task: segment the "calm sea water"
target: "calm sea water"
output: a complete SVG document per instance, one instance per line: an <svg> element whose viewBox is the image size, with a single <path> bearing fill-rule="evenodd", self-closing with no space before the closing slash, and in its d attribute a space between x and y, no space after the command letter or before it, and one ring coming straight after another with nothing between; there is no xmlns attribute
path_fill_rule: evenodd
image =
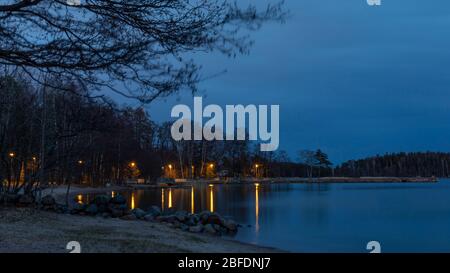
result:
<svg viewBox="0 0 450 273"><path fill-rule="evenodd" d="M230 216L243 226L233 239L265 246L270 246L294 252L368 252L365 247L369 241L380 241L382 252L450 252L450 180L442 180L434 184L415 184L411 183L393 184L386 183L372 184L292 184L198 185L191 188L138 190L133 192L125 192L132 207L147 208L152 205L157 205L166 209L170 207L191 212L199 212L205 210L215 211L224 216Z"/></svg>

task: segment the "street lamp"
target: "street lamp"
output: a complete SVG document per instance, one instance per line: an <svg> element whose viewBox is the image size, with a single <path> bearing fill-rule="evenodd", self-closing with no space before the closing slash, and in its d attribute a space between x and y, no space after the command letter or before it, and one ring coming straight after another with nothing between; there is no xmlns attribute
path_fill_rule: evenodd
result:
<svg viewBox="0 0 450 273"><path fill-rule="evenodd" d="M35 172L37 167L37 158L38 157L34 156L32 158L32 171Z"/></svg>
<svg viewBox="0 0 450 273"><path fill-rule="evenodd" d="M258 168L262 166L259 164L255 164L255 175L257 179L258 177Z"/></svg>
<svg viewBox="0 0 450 273"><path fill-rule="evenodd" d="M11 183L14 174L12 173L14 172L13 167L13 158L15 157L15 153L14 152L10 152L9 154L10 160L10 176L9 183ZM9 185L8 186L9 188Z"/></svg>
<svg viewBox="0 0 450 273"><path fill-rule="evenodd" d="M135 168L137 164L135 163L137 162L132 161L134 162L130 162L129 166L132 168Z"/></svg>
<svg viewBox="0 0 450 273"><path fill-rule="evenodd" d="M213 178L215 175L215 169L214 171L215 165L212 163L208 163L206 169L207 169L206 172L206 177L211 178Z"/></svg>
<svg viewBox="0 0 450 273"><path fill-rule="evenodd" d="M83 176L84 178L83 168L84 170L83 166L84 162L83 160L78 160L77 163L79 166L79 179L81 183L84 183L84 179Z"/></svg>
<svg viewBox="0 0 450 273"><path fill-rule="evenodd" d="M172 164L170 164L168 165L169 171L169 178L174 178L172 174L172 170L173 168Z"/></svg>

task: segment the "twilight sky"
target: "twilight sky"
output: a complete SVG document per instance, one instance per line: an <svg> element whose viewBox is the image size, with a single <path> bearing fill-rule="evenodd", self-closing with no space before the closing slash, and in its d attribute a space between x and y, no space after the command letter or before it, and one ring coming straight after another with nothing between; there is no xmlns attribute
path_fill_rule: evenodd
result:
<svg viewBox="0 0 450 273"><path fill-rule="evenodd" d="M227 74L202 82L201 87L205 104L280 104L280 149L287 150L294 160L296 150L321 148L330 155L331 160L336 163L349 159L388 152L433 150L450 151L450 94L448 89L450 85L450 1L446 0L382 0L381 7L369 7L365 0L285 0L292 17L283 25L271 24L252 34L255 44L249 56L242 56L232 59L216 54L194 56L203 67L203 75L208 76L227 69ZM191 95L184 94L147 106L151 116L158 121L170 120L170 109L177 103L193 104Z"/></svg>

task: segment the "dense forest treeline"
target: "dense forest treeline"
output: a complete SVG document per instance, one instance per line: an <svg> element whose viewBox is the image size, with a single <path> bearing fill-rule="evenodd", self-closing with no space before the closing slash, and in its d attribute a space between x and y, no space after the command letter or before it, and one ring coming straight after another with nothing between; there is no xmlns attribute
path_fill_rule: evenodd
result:
<svg viewBox="0 0 450 273"><path fill-rule="evenodd" d="M265 176L300 175L301 171L290 162L286 152L264 153L257 151L257 144L244 141L211 142L207 141L174 141L170 134L171 122L159 124L152 121L144 109L118 105L106 97L93 95L77 82L66 82L57 78L46 79L53 85L32 84L25 76L0 76L0 181L1 191L30 190L46 186L50 183L62 184L81 183L92 185L103 185L107 183L121 183L128 180L142 179L153 181L162 176L174 178L214 177L221 175L237 177L246 176ZM59 88L52 88L55 84Z"/></svg>
<svg viewBox="0 0 450 273"><path fill-rule="evenodd" d="M159 177L184 178L215 177L219 176L234 177L302 177L339 176L449 176L450 154L429 152L423 153L400 153L349 161L335 167L323 151L300 150L296 159L290 159L286 151L260 152L258 144L247 141L174 141L171 136L169 122L159 124L153 121L142 107L119 106L104 96L94 96L77 82L68 82L51 79L53 85L58 84L58 90L45 85L38 85L28 82L25 77L15 76L2 76L0 80L0 182L1 191L16 191L23 189L30 191L40 186L46 186L50 183L64 184L81 183L92 185L103 185L107 183L122 183L128 180L143 179L147 181L156 181Z"/></svg>
<svg viewBox="0 0 450 273"><path fill-rule="evenodd" d="M416 152L406 153L402 152L376 156L358 160L351 160L346 162L335 168L335 175L340 176L351 176L355 177L370 176L387 176L410 177L420 176L425 177L429 177L433 176L440 177L449 177L450 153L436 152Z"/></svg>

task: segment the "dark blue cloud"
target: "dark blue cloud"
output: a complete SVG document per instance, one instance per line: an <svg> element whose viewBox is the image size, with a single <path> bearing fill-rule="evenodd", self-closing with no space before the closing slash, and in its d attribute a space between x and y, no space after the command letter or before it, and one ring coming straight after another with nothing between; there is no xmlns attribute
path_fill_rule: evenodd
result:
<svg viewBox="0 0 450 273"><path fill-rule="evenodd" d="M204 67L204 75L212 75L225 69L228 73L201 83L206 103L230 104L281 104L281 148L289 151L292 156L299 149L320 147L327 151L335 162L347 159L386 152L428 150L450 151L450 111L449 104L450 70L450 2L442 0L435 1L415 0L382 0L382 7L369 7L364 0L287 0L286 4L292 15L285 25L270 24L252 36L256 43L250 55L229 59L218 54L207 55L199 54L194 56ZM171 98L164 102L150 106L150 113L159 120L168 120L171 108L177 99ZM191 96L181 95L178 99L184 103L190 102Z"/></svg>

